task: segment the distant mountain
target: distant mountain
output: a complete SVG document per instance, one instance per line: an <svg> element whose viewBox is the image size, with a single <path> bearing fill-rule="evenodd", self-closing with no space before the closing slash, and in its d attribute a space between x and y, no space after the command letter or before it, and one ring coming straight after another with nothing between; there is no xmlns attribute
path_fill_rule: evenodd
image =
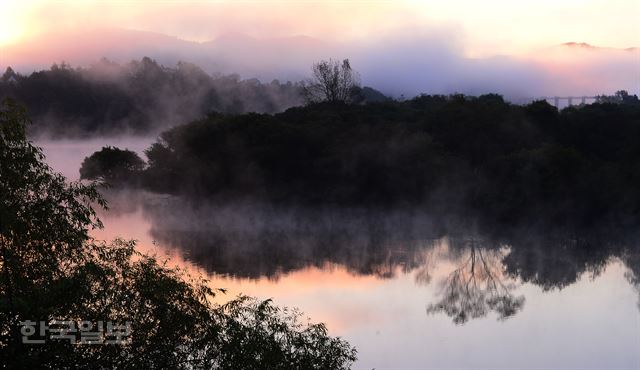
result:
<svg viewBox="0 0 640 370"><path fill-rule="evenodd" d="M611 94L618 90L626 90L636 94L640 93L640 82L638 78L640 55L640 49L636 47L620 48L596 46L585 42L568 42L536 50L522 57L536 64L544 73L542 77L546 79L543 95L549 96L554 95L592 95Z"/></svg>
<svg viewBox="0 0 640 370"><path fill-rule="evenodd" d="M596 49L599 48L587 43L581 42L567 42L560 45L572 48Z"/></svg>
<svg viewBox="0 0 640 370"><path fill-rule="evenodd" d="M640 50L640 48L636 47L620 48L605 47L595 46L585 42L567 42L559 45L562 47L573 49L577 49L597 51L599 50L602 51L608 50L611 51L619 51L632 52Z"/></svg>

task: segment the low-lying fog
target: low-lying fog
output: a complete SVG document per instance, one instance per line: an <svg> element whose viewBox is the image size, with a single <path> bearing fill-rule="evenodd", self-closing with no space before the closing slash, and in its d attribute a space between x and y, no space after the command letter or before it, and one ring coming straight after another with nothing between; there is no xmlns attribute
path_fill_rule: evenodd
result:
<svg viewBox="0 0 640 370"><path fill-rule="evenodd" d="M209 274L212 287L228 289L228 293L215 298L223 301L240 294L273 299L277 304L298 308L315 321L325 322L331 333L342 337L358 348L358 368L459 368L481 363L491 368L551 368L636 368L640 361L637 349L640 282L640 254L633 243L628 246L612 240L555 239L539 234L519 234L505 240L493 239L469 227L459 234L446 234L442 226L452 226L448 220L414 210L323 209L283 208L251 203L218 204L202 201L186 202L178 198L133 190L110 190L105 193L112 209L99 213L106 229L93 231L95 238L108 240L118 237L139 240L138 249L165 258L193 273ZM128 138L75 141L40 141L50 166L76 180L81 159L108 144L142 152L153 139Z"/></svg>
<svg viewBox="0 0 640 370"><path fill-rule="evenodd" d="M46 162L56 171L63 174L69 181L79 180L79 170L83 160L95 152L106 146L113 146L123 149L128 149L137 152L144 159L144 151L156 140L156 136L140 137L132 137L122 136L120 137L102 137L82 139L65 139L53 140L41 138L34 141L35 145L41 147L46 157Z"/></svg>

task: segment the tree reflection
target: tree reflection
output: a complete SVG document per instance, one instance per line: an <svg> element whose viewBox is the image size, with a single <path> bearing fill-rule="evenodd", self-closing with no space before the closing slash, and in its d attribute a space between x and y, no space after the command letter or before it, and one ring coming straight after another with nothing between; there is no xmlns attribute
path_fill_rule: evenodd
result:
<svg viewBox="0 0 640 370"><path fill-rule="evenodd" d="M638 293L638 301L637 306L640 311L640 250L634 249L635 250L630 250L624 255L623 260L628 269L626 273L625 272L625 277L629 283L633 286Z"/></svg>
<svg viewBox="0 0 640 370"><path fill-rule="evenodd" d="M510 276L519 278L524 282L532 283L540 287L545 291L556 289L561 289L574 283L586 273L593 278L599 276L610 261L612 256L620 256L622 252L621 243L614 243L609 239L605 239L598 237L569 237L565 236L543 237L535 237L529 235L519 238L510 238L508 242L510 246L510 252L503 260L507 272Z"/></svg>
<svg viewBox="0 0 640 370"><path fill-rule="evenodd" d="M395 213L383 211L331 209L318 210L296 209L278 209L263 205L235 205L231 207L222 206L174 207L155 204L143 206L144 213L151 221L150 235L162 246L180 251L187 260L215 274L241 278L258 279L264 277L275 280L288 273L310 267L324 268L331 265L340 265L355 275L371 275L383 279L390 279L401 273L410 272L425 265L424 250L428 250L439 237L429 219L399 212Z"/></svg>
<svg viewBox="0 0 640 370"><path fill-rule="evenodd" d="M428 306L427 312L431 314L442 312L453 319L455 324L463 324L472 319L484 317L490 312L497 312L499 320L504 320L516 314L523 307L525 300L524 296L513 296L512 291L517 287L512 283L507 281L504 275L502 261L502 253L498 250L477 248L475 240L471 240L467 255L462 259L462 263L443 281L443 298L438 302Z"/></svg>
<svg viewBox="0 0 640 370"><path fill-rule="evenodd" d="M354 275L367 275L388 280L402 274L412 273L417 285L430 285L447 262L456 261L456 268L442 282L442 296L428 308L430 313L442 312L459 324L494 313L502 320L514 316L524 307L524 297L514 295L514 281L535 285L545 291L567 287L585 276L595 278L613 261L622 261L629 270L625 278L640 292L640 236L629 227L623 230L595 229L591 230L553 231L535 229L515 230L502 227L479 226L475 229L452 218L436 218L426 213L408 209L378 210L365 209L281 207L249 203L213 204L202 202L191 204L174 197L139 197L142 213L151 225L150 234L162 247L176 250L186 259L213 274L245 279L265 278L276 280L288 273L311 267L323 269L338 265ZM449 249L439 248L443 236L460 235L450 239ZM132 203L124 201L124 213L136 210ZM470 229L481 239L464 240ZM120 202L111 202L117 207Z"/></svg>

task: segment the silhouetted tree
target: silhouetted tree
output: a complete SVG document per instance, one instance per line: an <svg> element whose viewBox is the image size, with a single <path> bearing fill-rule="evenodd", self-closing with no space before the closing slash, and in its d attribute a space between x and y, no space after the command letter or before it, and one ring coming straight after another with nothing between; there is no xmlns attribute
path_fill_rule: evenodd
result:
<svg viewBox="0 0 640 370"><path fill-rule="evenodd" d="M600 103L628 104L635 105L640 105L640 100L637 95L631 95L625 90L619 90L613 95L600 95L596 97L596 101Z"/></svg>
<svg viewBox="0 0 640 370"><path fill-rule="evenodd" d="M351 67L349 60L345 59L341 62L331 59L327 61L324 60L312 65L312 79L303 85L304 95L308 102L319 102L323 101L334 102L350 102L357 92L355 89L360 86L359 75Z"/></svg>
<svg viewBox="0 0 640 370"><path fill-rule="evenodd" d="M26 140L25 126L28 121L25 111L9 101L0 105L0 265L2 269L0 283L0 364L9 369L43 368L48 369L99 368L152 369L346 369L356 358L354 349L342 339L329 337L325 325L300 322L300 312L278 309L270 302L241 297L223 305L212 304L209 299L215 292L204 281L135 251L135 242L120 240L107 244L90 239L88 229L101 226L91 206L93 202L105 206L95 187L76 183L68 184L63 176L54 173L44 162L42 151ZM115 340L109 332L109 322L119 324L132 323L121 343L97 345L104 339ZM90 325L99 335L93 338L94 346L76 342L81 321L85 329ZM40 321L49 327L50 336L40 334ZM54 327L66 335L65 339L52 337ZM44 339L44 344L25 343L25 336L29 339ZM25 326L31 326L35 332L24 331ZM54 320L65 320L62 328ZM100 321L107 329L99 329Z"/></svg>
<svg viewBox="0 0 640 370"><path fill-rule="evenodd" d="M11 67L7 67L4 73L0 79L3 83L14 83L17 81L18 75Z"/></svg>
<svg viewBox="0 0 640 370"><path fill-rule="evenodd" d="M122 150L118 148L107 146L87 157L83 161L79 170L81 179L98 180L112 184L116 184L126 182L131 182L139 172L143 170L145 163L135 152L128 150Z"/></svg>
<svg viewBox="0 0 640 370"><path fill-rule="evenodd" d="M11 97L28 107L34 123L30 130L56 136L82 136L100 134L116 134L124 131L140 134L162 127L199 118L213 111L232 113L261 112L273 113L304 103L301 87L296 83L262 83L254 79L242 80L237 76L209 75L193 64L180 62L173 68L163 66L147 56L139 60L122 65L103 59L85 68L72 68L66 63L52 65L49 70L37 71L25 76L17 74L9 67L0 78L0 98Z"/></svg>

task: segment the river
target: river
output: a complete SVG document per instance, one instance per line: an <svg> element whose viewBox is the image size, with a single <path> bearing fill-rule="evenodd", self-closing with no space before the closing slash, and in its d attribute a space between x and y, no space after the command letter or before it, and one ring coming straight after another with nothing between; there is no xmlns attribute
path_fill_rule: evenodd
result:
<svg viewBox="0 0 640 370"><path fill-rule="evenodd" d="M107 192L111 210L99 212L106 228L92 232L95 237L108 240L118 236L138 240L139 249L163 257L195 274L209 275L212 285L229 291L216 297L220 302L240 294L273 299L277 305L297 307L314 322L325 322L331 334L346 339L358 349L357 369L534 369L640 369L640 245L618 235L607 238L556 237L530 234L495 238L472 228L453 233L443 231L441 218L414 210L324 209L284 208L263 204L188 202L169 196L131 190ZM41 142L50 166L74 180L83 157L105 145L115 145L141 152L154 138L141 139Z"/></svg>

